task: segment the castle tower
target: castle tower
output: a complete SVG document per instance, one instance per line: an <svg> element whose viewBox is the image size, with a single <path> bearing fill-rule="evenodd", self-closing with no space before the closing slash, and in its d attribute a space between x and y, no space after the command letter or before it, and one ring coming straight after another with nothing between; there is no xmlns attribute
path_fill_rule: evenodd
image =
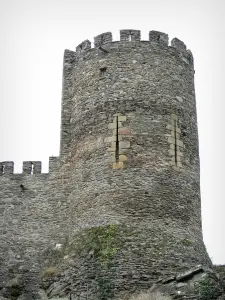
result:
<svg viewBox="0 0 225 300"><path fill-rule="evenodd" d="M111 32L104 33L94 38L94 48L88 39L76 47L76 51L65 50L64 58L60 157L50 157L49 174L41 174L41 161L24 161L22 174L14 174L13 169L14 163L10 161L0 163L0 221L0 281L4 283L6 292L13 277L18 278L24 270L26 293L37 293L39 288L39 273L56 264L58 273L49 283L48 296L68 296L70 292L86 295L88 286L90 300L110 299L115 296L153 287L156 282L175 282L178 274L194 269L194 273L204 267L210 267L211 263L203 243L201 221L200 180L197 121L194 82L194 68L192 55L183 42L174 37L169 47L167 34L150 30L148 41L141 41L139 30L120 30L120 41L113 42ZM0 294L4 296L2 288Z"/></svg>
<svg viewBox="0 0 225 300"><path fill-rule="evenodd" d="M211 264L203 244L201 220L200 182L197 121L196 110L193 57L182 41L174 38L169 47L167 34L150 30L149 41L140 41L140 30L120 30L120 41L113 42L111 33L107 32L95 37L93 49L88 39L77 47L75 52L66 49L64 59L61 142L61 154L62 166L60 172L69 178L71 192L69 196L71 225L74 230L80 232L90 229L111 225L119 228L115 234L119 240L119 245L115 246L113 256L115 276L114 284L116 291L131 290L138 288L148 288L160 278L168 277L200 264L207 266ZM87 273L94 275L89 263L87 267L78 264L82 276L89 280Z"/></svg>

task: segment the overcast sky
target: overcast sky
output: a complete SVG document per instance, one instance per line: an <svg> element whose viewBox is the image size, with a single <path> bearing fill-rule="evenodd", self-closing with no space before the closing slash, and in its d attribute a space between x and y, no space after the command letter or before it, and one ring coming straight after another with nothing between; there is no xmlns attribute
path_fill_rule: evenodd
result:
<svg viewBox="0 0 225 300"><path fill-rule="evenodd" d="M224 57L225 49L225 0L144 0L134 1L116 0L110 1L104 0L0 0L0 88L1 92L0 103L0 161L14 160L16 172L22 172L22 160L42 160L45 173L48 169L48 157L52 155L57 156L59 152L62 73L63 52L66 48L72 50L83 40L88 39L93 42L93 37L104 32L111 31L113 35L113 40L119 40L119 29L137 29L141 30L143 40L147 40L149 30L158 30L169 34L170 40L174 37L181 39L193 53L195 61L195 76L200 146L202 211L204 240L209 254L214 264L225 264L225 181L224 177L225 161L225 119L224 79L225 61Z"/></svg>

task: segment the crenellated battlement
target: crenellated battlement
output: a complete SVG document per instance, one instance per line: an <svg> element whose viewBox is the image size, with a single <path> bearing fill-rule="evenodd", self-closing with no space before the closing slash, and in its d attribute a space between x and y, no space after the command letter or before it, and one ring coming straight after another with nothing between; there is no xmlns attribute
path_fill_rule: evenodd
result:
<svg viewBox="0 0 225 300"><path fill-rule="evenodd" d="M120 30L120 41L140 41L141 35L141 34L140 30Z"/></svg>
<svg viewBox="0 0 225 300"><path fill-rule="evenodd" d="M165 46L168 46L169 44L169 39L168 34L157 31L150 31L149 34L149 38L150 44L157 44Z"/></svg>
<svg viewBox="0 0 225 300"><path fill-rule="evenodd" d="M95 37L94 38L94 46L97 47L107 44L112 42L112 34L111 32L108 32L101 34Z"/></svg>
<svg viewBox="0 0 225 300"><path fill-rule="evenodd" d="M24 161L23 164L22 170L22 174L27 175L45 174L42 172L42 162L40 161ZM2 161L4 162L0 162L0 176L6 176L14 174L18 174L16 173L14 173L14 162L12 161ZM50 173L54 172L58 165L58 157L52 157L49 157L49 173Z"/></svg>
<svg viewBox="0 0 225 300"><path fill-rule="evenodd" d="M3 174L8 175L13 174L14 170L14 162L12 161L7 161L3 162L0 162L0 175L5 175Z"/></svg>
<svg viewBox="0 0 225 300"><path fill-rule="evenodd" d="M173 38L171 42L171 47L177 48L178 50L182 51L186 51L186 45L184 44L185 43L176 38Z"/></svg>
<svg viewBox="0 0 225 300"><path fill-rule="evenodd" d="M185 43L177 38L173 38L170 43L168 34L161 32L153 30L149 31L149 37L148 41L144 40L141 40L141 31L132 29L124 29L120 31L120 41L113 41L113 37L111 32L106 32L98 35L94 37L94 45L93 49L90 40L85 40L76 47L76 52L72 52L77 58L91 50L98 49L102 50L102 51L107 53L110 46L110 44L121 42L124 43L128 42L143 43L149 42L149 46L152 47L158 46L163 48L167 47L170 49L176 49L180 53L184 54L188 58L188 62L192 64L193 62L193 57L190 50L187 50ZM68 62L74 61L72 60L67 59ZM107 49L104 49L104 46L107 46Z"/></svg>
<svg viewBox="0 0 225 300"><path fill-rule="evenodd" d="M41 161L24 161L23 164L23 173L26 174L40 174L41 172L41 168L42 166Z"/></svg>
<svg viewBox="0 0 225 300"><path fill-rule="evenodd" d="M91 49L91 42L89 40L85 40L76 47L76 51L79 53L82 53L83 52Z"/></svg>

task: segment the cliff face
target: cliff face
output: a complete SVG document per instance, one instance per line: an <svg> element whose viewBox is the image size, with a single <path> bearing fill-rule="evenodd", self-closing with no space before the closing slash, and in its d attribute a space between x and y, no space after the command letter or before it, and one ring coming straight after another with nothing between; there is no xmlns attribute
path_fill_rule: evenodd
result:
<svg viewBox="0 0 225 300"><path fill-rule="evenodd" d="M13 174L11 164L7 162L1 164L1 209L4 217L2 222L0 252L3 259L0 274L2 281L7 282L12 279L9 270L12 266L17 274L24 273L26 285L38 290L39 276L46 270L56 270L52 280L61 284L60 293L48 291L52 295L68 295L70 291L75 291L79 294L86 292L87 286L93 296L107 299L127 292L131 293L137 290L147 290L159 280L163 281L167 278L173 278L199 265L206 269L211 266L202 238L197 120L194 84L194 70L192 54L180 40L174 38L169 47L167 34L155 31L150 32L148 41L140 41L140 30L121 30L121 41L113 42L111 33L105 33L95 37L95 47L91 48L90 42L86 40L77 47L76 52L66 50L64 57L62 103L61 140L60 158L51 159L50 174L40 174L40 164L36 162L25 162L23 174ZM47 280L48 287L53 284Z"/></svg>

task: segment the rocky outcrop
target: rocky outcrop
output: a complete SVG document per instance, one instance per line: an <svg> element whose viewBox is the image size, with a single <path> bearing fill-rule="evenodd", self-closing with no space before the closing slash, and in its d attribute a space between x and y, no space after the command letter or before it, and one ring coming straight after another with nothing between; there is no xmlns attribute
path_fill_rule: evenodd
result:
<svg viewBox="0 0 225 300"><path fill-rule="evenodd" d="M213 269L205 269L200 265L183 273L176 274L172 276L167 276L156 281L145 293L150 295L159 293L168 297L168 299L193 300L225 300L225 289L224 278L225 270L224 266L218 266ZM42 282L41 282L38 290L33 294L29 292L20 277L14 278L8 281L0 291L0 300L49 300L47 299L56 300L67 300L69 299L74 300L79 299L80 295L76 292L76 289L72 289L73 281L73 274L67 271L60 274L54 274L52 269L52 273L48 280L42 278ZM90 300L111 299L122 299L127 300L132 294L130 293L124 293L119 296L111 298L100 298L87 289L82 295L86 299ZM137 291L133 294L140 293L142 291ZM43 289L44 285L46 289Z"/></svg>
<svg viewBox="0 0 225 300"><path fill-rule="evenodd" d="M200 265L197 266L183 273L176 274L172 276L161 278L152 285L147 291L147 293L155 293L159 292L164 295L171 297L171 299L178 299L183 300L187 299L198 300L224 300L225 296L224 292L225 290L225 286L218 273L211 269L205 269ZM58 280L55 281L48 287L46 291L50 298L64 295L64 297L70 297L75 300L79 296L76 292L76 290L72 290L67 295L66 291L69 287L68 285L69 279L67 276L68 273L64 272L61 276L58 275L54 278ZM81 295L89 297L87 299L105 299L96 297L97 295L89 294L87 290L86 294L85 292ZM120 299L128 299L130 295L129 293L124 293L120 296ZM144 279L148 281L148 278ZM70 278L71 280L71 273Z"/></svg>

